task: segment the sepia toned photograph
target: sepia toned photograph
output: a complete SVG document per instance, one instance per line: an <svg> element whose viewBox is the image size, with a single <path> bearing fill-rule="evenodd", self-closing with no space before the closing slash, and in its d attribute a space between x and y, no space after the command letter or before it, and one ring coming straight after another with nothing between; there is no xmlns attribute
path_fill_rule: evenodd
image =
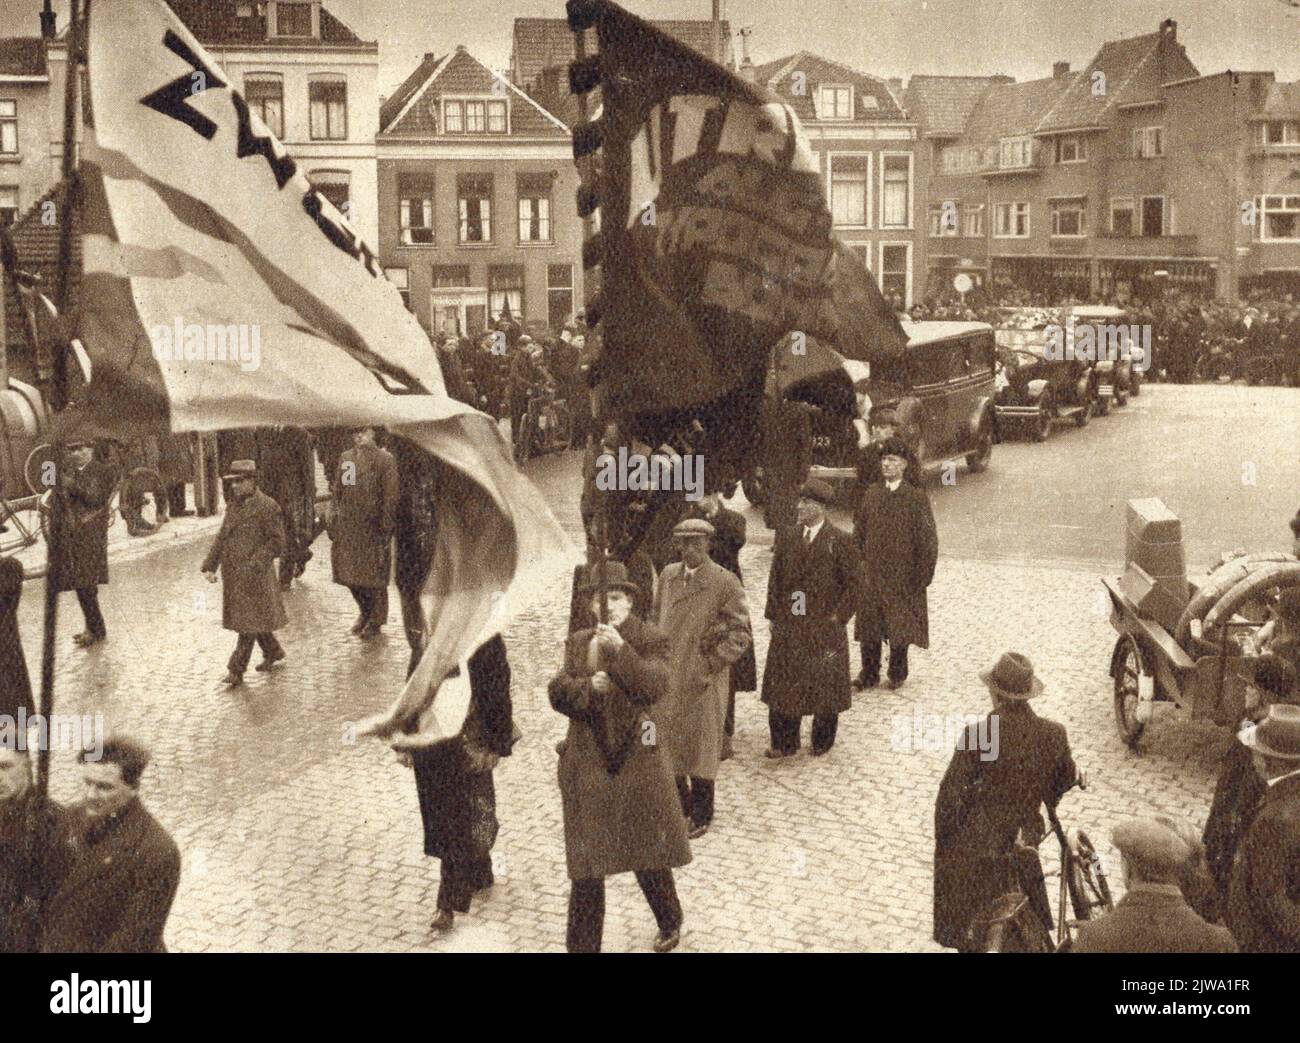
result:
<svg viewBox="0 0 1300 1043"><path fill-rule="evenodd" d="M1266 1010L1250 953L1300 953L1300 4L1293 0L810 0L0 0L0 952L41 955L39 1009L146 1021L174 961L74 963L90 954L941 953L1126 954L1096 973L1095 1015L1249 1016ZM960 983L967 960L926 971Z"/></svg>

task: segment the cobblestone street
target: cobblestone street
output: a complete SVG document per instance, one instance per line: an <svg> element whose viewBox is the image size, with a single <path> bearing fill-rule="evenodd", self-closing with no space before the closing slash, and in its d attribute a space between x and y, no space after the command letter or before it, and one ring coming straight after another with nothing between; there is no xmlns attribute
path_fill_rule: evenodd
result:
<svg viewBox="0 0 1300 1043"><path fill-rule="evenodd" d="M349 723L388 704L400 687L407 654L394 597L385 638L366 644L347 634L355 609L346 591L330 582L328 543L322 538L306 576L285 599L291 623L280 635L290 658L270 676L250 672L244 688L230 691L219 684L234 637L220 629L220 594L198 572L209 529L198 526L192 535L112 563L112 584L101 592L111 640L85 653L73 649L70 638L80 625L75 600L61 602L58 658L60 711L104 714L108 728L137 734L155 750L143 797L182 848L185 869L166 939L178 951L562 950L567 894L555 748L566 722L548 706L544 687L559 661L569 591L557 587L539 594L507 633L517 721L525 736L496 774L501 831L495 854L497 883L445 939L429 934L438 868L424 857L413 779L375 740L350 741ZM1123 748L1114 728L1107 663L1113 639L1098 579L1120 565L993 560L962 549L950 505L975 489L933 489L941 539L955 529L930 591L932 650L914 652L912 676L902 690L857 695L829 757L766 761L766 710L753 693L738 696L736 754L719 776L717 820L677 879L686 916L682 950L929 950L933 802L953 738L913 724L914 715L985 714L989 698L975 674L1007 647L1027 652L1048 688L1035 709L1064 723L1091 787L1066 797L1061 818L1096 839L1117 889L1118 860L1107 844L1109 825L1120 816L1154 808L1203 822L1226 732L1179 719L1156 719L1140 758ZM605 948L646 951L655 925L631 876L610 881ZM761 665L769 636L762 614L771 536L750 511L751 540L742 557ZM568 530L576 535L576 455L542 461L538 479ZM994 470L970 483L1008 481L1078 439L1059 437L1046 447L1000 445ZM28 583L20 614L30 665L38 669L41 584ZM57 754L52 776L56 796L78 796L71 755ZM1097 425L1142 423L1136 411ZM1042 847L1049 874L1056 860L1049 841ZM1115 526L1116 559L1122 554L1122 532ZM1265 530L1285 525L1281 511Z"/></svg>

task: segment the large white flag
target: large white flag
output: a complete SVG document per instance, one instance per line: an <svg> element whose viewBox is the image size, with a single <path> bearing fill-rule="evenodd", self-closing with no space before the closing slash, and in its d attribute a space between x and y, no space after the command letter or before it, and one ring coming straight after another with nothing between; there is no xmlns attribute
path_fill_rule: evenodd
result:
<svg viewBox="0 0 1300 1043"><path fill-rule="evenodd" d="M389 722L413 715L448 669L464 658L483 635L498 628L511 601L561 561L564 538L537 491L514 468L508 444L490 418L449 398L430 341L383 274L374 252L309 181L211 57L161 0L95 0L91 18L88 58L91 120L82 160L84 265L78 329L93 364L89 394L75 405L70 432L121 434L212 430L255 425L346 426L377 422L416 442L439 462L438 546L428 587L433 617L428 651Z"/></svg>

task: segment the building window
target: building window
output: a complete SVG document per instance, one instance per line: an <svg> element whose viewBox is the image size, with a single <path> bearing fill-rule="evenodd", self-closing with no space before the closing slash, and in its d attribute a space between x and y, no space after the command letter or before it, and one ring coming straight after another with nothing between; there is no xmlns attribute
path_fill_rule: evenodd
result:
<svg viewBox="0 0 1300 1043"><path fill-rule="evenodd" d="M548 269L548 326L553 330L560 330L571 318L574 312L573 277L573 266L565 264L549 264Z"/></svg>
<svg viewBox="0 0 1300 1043"><path fill-rule="evenodd" d="M0 226L8 226L13 224L19 216L18 187L0 186Z"/></svg>
<svg viewBox="0 0 1300 1043"><path fill-rule="evenodd" d="M444 104L444 133L489 134L507 134L509 129L508 108L505 100L446 100Z"/></svg>
<svg viewBox="0 0 1300 1043"><path fill-rule="evenodd" d="M829 158L831 169L831 207L835 226L868 227L869 203L870 156L852 156L831 154Z"/></svg>
<svg viewBox="0 0 1300 1043"><path fill-rule="evenodd" d="M444 105L444 114L443 125L445 133L464 133L464 103L457 101L446 101Z"/></svg>
<svg viewBox="0 0 1300 1043"><path fill-rule="evenodd" d="M1087 157L1087 140L1079 136L1061 136L1056 141L1056 162L1061 163L1074 163L1086 161Z"/></svg>
<svg viewBox="0 0 1300 1043"><path fill-rule="evenodd" d="M283 111L283 82L280 75L269 73L257 73L245 77L244 86L244 95L249 107L262 121L276 138L284 138Z"/></svg>
<svg viewBox="0 0 1300 1043"><path fill-rule="evenodd" d="M882 244L879 279L880 289L887 300L904 307L908 305L909 288L910 244Z"/></svg>
<svg viewBox="0 0 1300 1043"><path fill-rule="evenodd" d="M434 288L452 288L467 287L471 286L468 266L455 266L442 265L432 267L432 281Z"/></svg>
<svg viewBox="0 0 1300 1043"><path fill-rule="evenodd" d="M409 273L407 268L403 267L384 268L384 273L386 277L398 290L405 308L409 311L411 310L411 302L409 286Z"/></svg>
<svg viewBox="0 0 1300 1043"><path fill-rule="evenodd" d="M520 265L503 265L488 267L488 288L490 317L496 322L508 312L510 317L522 321L524 314L524 267Z"/></svg>
<svg viewBox="0 0 1300 1043"><path fill-rule="evenodd" d="M432 174L400 173L396 176L399 204L400 240L403 245L432 245L435 241L433 213L434 201L434 178Z"/></svg>
<svg viewBox="0 0 1300 1043"><path fill-rule="evenodd" d="M276 36L313 37L312 18L312 4L308 2L290 2L290 0L280 0L276 4Z"/></svg>
<svg viewBox="0 0 1300 1043"><path fill-rule="evenodd" d="M0 99L0 154L18 154L17 101L8 99Z"/></svg>
<svg viewBox="0 0 1300 1043"><path fill-rule="evenodd" d="M314 188L341 212L347 218L351 219L350 192L350 175L345 171L319 170L310 172L308 179Z"/></svg>
<svg viewBox="0 0 1300 1043"><path fill-rule="evenodd" d="M1086 215L1085 198L1073 198L1050 200L1051 224L1051 236L1056 237L1082 237L1086 235Z"/></svg>
<svg viewBox="0 0 1300 1043"><path fill-rule="evenodd" d="M942 204L929 207L929 236L934 237L955 237L959 234L956 204L952 201L946 201Z"/></svg>
<svg viewBox="0 0 1300 1043"><path fill-rule="evenodd" d="M1110 231L1113 236L1127 237L1135 234L1135 207L1133 198L1115 198L1111 200Z"/></svg>
<svg viewBox="0 0 1300 1043"><path fill-rule="evenodd" d="M552 241L551 220L551 179L549 174L519 174L517 181L518 233L520 243L547 243Z"/></svg>
<svg viewBox="0 0 1300 1043"><path fill-rule="evenodd" d="M820 102L818 115L820 119L853 119L853 90L852 86L830 85L825 85L820 88L819 96Z"/></svg>
<svg viewBox="0 0 1300 1043"><path fill-rule="evenodd" d="M1270 241L1300 241L1300 194L1290 196L1264 196L1258 206L1260 214L1259 223L1261 240Z"/></svg>
<svg viewBox="0 0 1300 1043"><path fill-rule="evenodd" d="M1300 122L1290 121L1270 121L1261 125L1261 136L1263 145L1300 145Z"/></svg>
<svg viewBox="0 0 1300 1043"><path fill-rule="evenodd" d="M881 228L907 228L911 226L911 190L912 160L910 155L886 155L882 156L882 203Z"/></svg>
<svg viewBox="0 0 1300 1043"><path fill-rule="evenodd" d="M313 80L309 85L310 119L310 137L314 140L344 140L347 136L346 108L347 104L347 82L341 79Z"/></svg>
<svg viewBox="0 0 1300 1043"><path fill-rule="evenodd" d="M1027 136L1018 137L1001 139L999 155L999 166L1004 169L1015 169L1031 166L1033 151L1033 139Z"/></svg>
<svg viewBox="0 0 1300 1043"><path fill-rule="evenodd" d="M1165 234L1165 198L1160 196L1141 197L1141 225L1140 234L1144 237L1158 237Z"/></svg>
<svg viewBox="0 0 1300 1043"><path fill-rule="evenodd" d="M970 205L962 207L962 235L966 237L983 237L985 233L984 226L984 205Z"/></svg>
<svg viewBox="0 0 1300 1043"><path fill-rule="evenodd" d="M487 106L488 123L487 130L489 134L506 134L508 130L508 113L506 101L488 101Z"/></svg>
<svg viewBox="0 0 1300 1043"><path fill-rule="evenodd" d="M1134 158L1157 158L1164 156L1163 137L1163 128L1158 126L1134 128L1132 139L1132 154Z"/></svg>
<svg viewBox="0 0 1300 1043"><path fill-rule="evenodd" d="M1030 236L1029 202L1009 202L995 204L995 237L1006 238L1021 238Z"/></svg>
<svg viewBox="0 0 1300 1043"><path fill-rule="evenodd" d="M459 216L459 242L464 243L486 243L492 241L491 218L491 202L493 187L491 175L463 175L458 176L457 181Z"/></svg>

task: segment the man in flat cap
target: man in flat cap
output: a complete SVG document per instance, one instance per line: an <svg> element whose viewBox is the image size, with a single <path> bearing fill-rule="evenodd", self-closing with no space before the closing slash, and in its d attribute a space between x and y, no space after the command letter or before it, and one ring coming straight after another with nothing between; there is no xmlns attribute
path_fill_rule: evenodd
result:
<svg viewBox="0 0 1300 1043"><path fill-rule="evenodd" d="M223 627L238 634L237 644L230 658L224 682L232 687L241 684L255 643L262 649L263 660L255 668L263 673L285 657L285 651L272 633L288 623L275 570L275 560L285 554L285 532L280 505L256 487L257 465L251 460L232 461L226 512L219 531L200 569L210 583L216 583L218 568L221 572L223 601Z"/></svg>
<svg viewBox="0 0 1300 1043"><path fill-rule="evenodd" d="M812 715L811 754L817 757L828 752L835 741L839 713L851 707L847 623L853 612L860 584L860 564L851 537L828 521L825 513L834 496L830 486L817 478L804 483L797 500L797 525L778 530L768 582L765 616L771 623L771 637L762 680L762 699L768 706L771 744L766 756L777 760L798 752L802 717Z"/></svg>
<svg viewBox="0 0 1300 1043"><path fill-rule="evenodd" d="M859 487L859 496L870 485L884 480L881 464L881 447L887 442L899 435L899 417L894 405L881 405L872 409L869 418L869 441L859 454L857 469L857 479ZM910 484L920 487L922 480L921 468L909 447L908 458L903 477Z"/></svg>
<svg viewBox="0 0 1300 1043"><path fill-rule="evenodd" d="M1300 952L1300 706L1274 705L1260 724L1243 729L1239 739L1252 749L1255 766L1268 789L1237 852L1230 880L1226 921L1242 952Z"/></svg>
<svg viewBox="0 0 1300 1043"><path fill-rule="evenodd" d="M864 490L855 518L854 534L864 566L862 597L856 608L856 638L861 644L861 670L855 685L862 690L879 685L883 641L889 643L888 688L897 689L909 675L908 646L929 647L927 589L933 578L938 552L938 539L928 494L904 479L911 452L897 436L880 444L880 457L883 479Z"/></svg>
<svg viewBox="0 0 1300 1043"><path fill-rule="evenodd" d="M1049 935L1054 926L1036 847L1016 847L1017 836L1023 828L1030 836L1031 845L1046 832L1039 808L1053 807L1076 782L1077 772L1064 726L1035 714L1029 703L1045 690L1030 661L1019 653L1007 652L979 676L989 690L994 710L984 722L973 723L958 745L939 788L935 806L933 938L938 944L965 952L979 951L978 940L970 938L970 924L993 900L1018 888L1026 895Z"/></svg>
<svg viewBox="0 0 1300 1043"><path fill-rule="evenodd" d="M721 755L730 685L730 667L745 651L751 640L747 602L739 579L710 558L709 550L715 527L701 518L688 518L676 524L672 537L682 559L666 566L659 579L652 619L669 638L670 685L667 696L653 708L660 746L665 750L676 779L684 814L690 821L690 839L702 837L713 820L715 783Z"/></svg>
<svg viewBox="0 0 1300 1043"><path fill-rule="evenodd" d="M1182 868L1197 856L1195 851L1172 826L1157 818L1131 818L1118 823L1112 833L1112 842L1121 854L1126 894L1111 912L1079 925L1072 951L1083 953L1228 953L1237 951L1230 932L1223 926L1212 926L1195 913L1183 895L1178 882Z"/></svg>

